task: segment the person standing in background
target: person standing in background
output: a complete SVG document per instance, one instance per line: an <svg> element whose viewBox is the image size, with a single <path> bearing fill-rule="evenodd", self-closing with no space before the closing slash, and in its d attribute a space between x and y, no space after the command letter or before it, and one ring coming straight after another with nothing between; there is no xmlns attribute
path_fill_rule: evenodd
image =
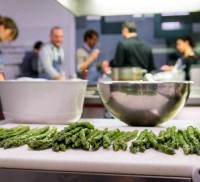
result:
<svg viewBox="0 0 200 182"><path fill-rule="evenodd" d="M17 25L14 20L9 17L3 16L0 15L0 43L10 42L14 41L18 37L19 31ZM0 70L2 69L3 63L4 62L3 59L3 54L1 50L0 51Z"/></svg>
<svg viewBox="0 0 200 182"><path fill-rule="evenodd" d="M4 43L8 41L12 42L12 41L16 40L17 36L18 38L19 31L17 25L14 21L14 20L8 17L4 17L0 15L0 43ZM3 120L4 118L2 111L2 107L1 102L0 100L0 120ZM0 64L3 64L3 58L1 50L0 51ZM4 80L5 78L3 72L1 72L0 76L0 80Z"/></svg>
<svg viewBox="0 0 200 182"><path fill-rule="evenodd" d="M17 25L14 21L14 20L8 17L4 16L4 17L0 15L0 42L14 41L18 37L19 31Z"/></svg>
<svg viewBox="0 0 200 182"><path fill-rule="evenodd" d="M39 76L40 78L44 78L52 80L64 80L66 79L64 75L63 77L63 71L62 66L64 59L64 51L62 45L63 40L64 36L63 30L58 26L56 26L52 28L50 32L50 42L44 45L41 50L39 54Z"/></svg>
<svg viewBox="0 0 200 182"><path fill-rule="evenodd" d="M178 64L182 64L180 65L184 66L185 76L185 80L190 80L190 73L189 75L190 68L192 64L198 64L198 57L196 53L194 52L193 48L195 47L194 43L190 37L189 36L185 36L185 37L178 38L176 41L176 47L178 51L182 54L182 56L179 60L175 65L176 67ZM162 71L172 71L174 68L174 66L164 65L161 68Z"/></svg>
<svg viewBox="0 0 200 182"><path fill-rule="evenodd" d="M113 67L140 67L147 70L149 72L153 71L155 68L152 51L150 47L140 40L137 36L137 29L136 24L132 19L131 21L127 21L123 23L122 28L122 35L125 39L118 43L115 54L114 59L111 61L110 66Z"/></svg>
<svg viewBox="0 0 200 182"><path fill-rule="evenodd" d="M43 44L41 41L37 41L34 45L33 50L31 51L26 52L24 58L23 57L22 70L22 76L36 78L38 77L38 55L41 48Z"/></svg>
<svg viewBox="0 0 200 182"><path fill-rule="evenodd" d="M83 78L83 72L86 70L88 70L87 76L86 80L87 79L91 85L96 83L98 80L101 74L101 69L103 72L106 68L105 67L110 64L105 64L109 61L103 60L105 61L100 61L98 60L100 52L101 51L97 48L96 47L98 40L99 36L97 32L94 30L87 30L84 35L84 43L76 52L76 57L77 69L78 77Z"/></svg>

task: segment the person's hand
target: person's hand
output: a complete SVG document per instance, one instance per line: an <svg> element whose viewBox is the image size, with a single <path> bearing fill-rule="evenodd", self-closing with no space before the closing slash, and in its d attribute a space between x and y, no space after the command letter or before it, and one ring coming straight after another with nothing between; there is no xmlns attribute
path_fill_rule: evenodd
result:
<svg viewBox="0 0 200 182"><path fill-rule="evenodd" d="M60 75L56 77L55 76L55 80L66 80L66 78L64 76Z"/></svg>
<svg viewBox="0 0 200 182"><path fill-rule="evenodd" d="M172 71L173 67L174 66L164 65L163 66L162 65L160 69L163 71Z"/></svg>
<svg viewBox="0 0 200 182"><path fill-rule="evenodd" d="M100 51L99 49L96 49L92 51L91 55L90 55L93 60L97 59L99 55Z"/></svg>
<svg viewBox="0 0 200 182"><path fill-rule="evenodd" d="M105 60L101 63L103 64L101 65L103 73L108 74L108 76L111 72L111 67L109 65L109 61Z"/></svg>

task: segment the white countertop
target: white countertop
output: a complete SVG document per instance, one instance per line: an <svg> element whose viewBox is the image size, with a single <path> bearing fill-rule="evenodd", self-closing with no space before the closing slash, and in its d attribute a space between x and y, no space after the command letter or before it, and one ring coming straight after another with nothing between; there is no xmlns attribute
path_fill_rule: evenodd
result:
<svg viewBox="0 0 200 182"><path fill-rule="evenodd" d="M104 173L127 174L155 175L168 176L172 176L191 177L195 167L200 167L200 156L194 155L184 155L181 149L177 150L175 155L172 156L150 149L142 153L132 154L129 150L114 152L111 148L107 150L101 149L95 152L91 151L76 150L72 149L62 152L57 153L50 150L38 151L31 151L26 145L18 148L3 150L5 149L0 149L0 168L32 169L45 170L66 171L87 172ZM132 130L137 127L131 127L115 119L81 119L90 122L98 128L103 128L107 127L111 129L115 128L119 128L122 130ZM167 122L158 127L150 127L150 129L157 133L164 128L174 125L181 129L185 129L187 126L192 125L200 128L200 122L194 121L173 120L168 122ZM1 123L4 127L11 127L16 124L5 124ZM142 126L136 129L143 130ZM60 129L64 126L57 126Z"/></svg>

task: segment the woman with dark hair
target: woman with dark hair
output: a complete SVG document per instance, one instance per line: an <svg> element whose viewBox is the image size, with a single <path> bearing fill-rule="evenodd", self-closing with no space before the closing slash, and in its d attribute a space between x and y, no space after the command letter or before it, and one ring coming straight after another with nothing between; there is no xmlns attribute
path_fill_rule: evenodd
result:
<svg viewBox="0 0 200 182"><path fill-rule="evenodd" d="M8 17L2 16L0 14L0 42L13 41L18 37L19 31L17 25L14 20Z"/></svg>
<svg viewBox="0 0 200 182"><path fill-rule="evenodd" d="M19 31L17 25L14 21L14 20L8 17L2 16L0 14L0 44L1 42L3 43L9 41L13 41L18 37ZM4 119L4 117L2 111L1 100L0 102L0 120ZM3 72L0 72L0 80L4 80L5 78ZM2 53L0 49L0 64L4 63L3 62Z"/></svg>
<svg viewBox="0 0 200 182"><path fill-rule="evenodd" d="M181 64L184 65L184 70L186 75L185 78L186 80L190 80L190 76L189 74L190 68L192 64L198 64L198 60L197 55L193 49L195 45L191 38L188 36L184 37L182 37L177 39L176 42L176 47L178 51L182 54L181 60ZM161 68L161 70L165 71L169 71L173 70L174 67L173 66L163 65Z"/></svg>

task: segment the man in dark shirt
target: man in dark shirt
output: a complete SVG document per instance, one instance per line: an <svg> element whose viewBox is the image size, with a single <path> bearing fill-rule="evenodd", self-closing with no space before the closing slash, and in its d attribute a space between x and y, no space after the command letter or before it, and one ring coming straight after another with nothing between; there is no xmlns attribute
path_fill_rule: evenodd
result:
<svg viewBox="0 0 200 182"><path fill-rule="evenodd" d="M135 22L133 21L127 21L123 24L122 29L122 34L125 39L122 41L118 43L114 59L111 61L110 66L113 67L140 67L147 70L149 72L155 69L155 67L152 52L150 47L143 42L137 37L136 26Z"/></svg>
<svg viewBox="0 0 200 182"><path fill-rule="evenodd" d="M43 43L41 41L37 41L39 42L36 42L33 48L33 51L30 51L25 53L25 57L23 58L22 69L22 74L23 76L28 77L37 78L38 76L38 54Z"/></svg>

